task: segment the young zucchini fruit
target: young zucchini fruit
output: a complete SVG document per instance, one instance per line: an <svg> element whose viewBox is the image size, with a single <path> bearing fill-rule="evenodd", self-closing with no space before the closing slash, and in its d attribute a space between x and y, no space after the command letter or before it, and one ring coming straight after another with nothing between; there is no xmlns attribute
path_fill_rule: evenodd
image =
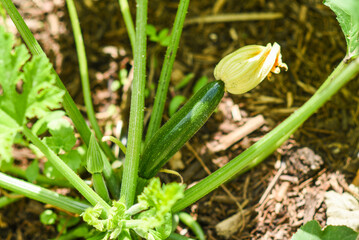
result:
<svg viewBox="0 0 359 240"><path fill-rule="evenodd" d="M160 169L205 123L214 111L224 95L224 83L221 81L215 81L209 83L196 92L194 96L162 126L151 139L145 147L139 167L139 176L146 179L149 179L155 176Z"/></svg>

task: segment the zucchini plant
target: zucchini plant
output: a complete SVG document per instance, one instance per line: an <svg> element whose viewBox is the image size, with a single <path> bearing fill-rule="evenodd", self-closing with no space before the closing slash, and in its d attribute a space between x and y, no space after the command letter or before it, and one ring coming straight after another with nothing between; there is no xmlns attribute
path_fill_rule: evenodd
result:
<svg viewBox="0 0 359 240"><path fill-rule="evenodd" d="M187 239L173 232L172 223L173 215L192 204L224 183L258 164L274 151L309 117L346 83L359 73L359 43L358 38L359 20L356 14L359 10L359 3L354 0L348 0L344 3L337 0L326 1L336 13L347 39L348 51L343 60L313 96L299 109L264 137L241 154L194 186L186 190L184 184L174 183L162 185L156 175L166 163L206 122L221 100L226 90L234 95L248 91L256 86L272 73L279 73L281 68L287 69L287 65L282 62L279 44L263 46L254 45L243 47L222 59L214 70L216 80L205 85L193 95L191 99L162 126L162 117L174 61L177 51L189 0L179 0L179 6L169 41L155 97L150 122L146 132L143 125L145 101L147 0L137 0L136 28L133 24L126 0L118 0L124 17L134 55L134 77L132 85L131 106L129 121L127 147L123 146L119 140L112 137L106 137L119 145L126 155L121 171L112 170L110 162L117 159L108 145L101 141L103 136L96 120L91 100L85 50L75 7L73 0L66 0L76 43L87 114L94 133L90 130L65 87L47 59L44 53L18 12L11 0L0 0L19 31L32 55L32 60L24 45L14 47L13 37L0 26L0 188L46 203L73 213L79 214L88 225L84 225L87 239L175 239ZM11 176L5 172L16 174L21 177L27 174L13 168L11 150L14 143L33 149L38 159L44 157L65 181L54 181L39 173L36 160L29 170L37 176L27 173L29 182ZM75 188L82 196L83 200L63 196L43 187L50 185L60 185ZM76 141L73 130L64 113L58 111L62 106L81 137L83 145L74 147ZM53 223L55 215L50 212L42 216L45 223ZM80 177L85 170L91 175L92 181L86 181ZM190 222L187 215L180 214L184 222ZM200 239L205 238L200 230L196 230ZM3 205L12 202L2 198Z"/></svg>

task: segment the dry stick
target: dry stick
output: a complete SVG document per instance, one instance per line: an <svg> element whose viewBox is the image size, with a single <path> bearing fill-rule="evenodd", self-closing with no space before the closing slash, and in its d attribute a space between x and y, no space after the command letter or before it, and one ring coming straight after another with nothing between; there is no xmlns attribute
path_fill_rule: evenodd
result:
<svg viewBox="0 0 359 240"><path fill-rule="evenodd" d="M278 171L275 175L274 177L263 194L260 200L259 201L260 206L266 199L270 192L272 190L279 178L282 174L286 167L287 166L283 163L282 162L281 166Z"/></svg>
<svg viewBox="0 0 359 240"><path fill-rule="evenodd" d="M283 18L283 14L278 12L270 12L268 13L250 13L230 14L212 15L206 16L193 18L189 19L184 22L185 25L195 24L206 23L229 22L244 21L252 21L267 20L271 20Z"/></svg>
<svg viewBox="0 0 359 240"><path fill-rule="evenodd" d="M339 179L337 179L338 183L342 186L345 191L349 193L355 198L359 201L359 194L354 191L353 190L349 188L348 184L346 182Z"/></svg>
<svg viewBox="0 0 359 240"><path fill-rule="evenodd" d="M210 149L214 152L217 152L225 150L237 142L241 139L253 132L259 128L264 124L265 124L265 120L263 116L262 115L258 115L258 116L252 118L247 121L244 125L240 127L228 134L222 137L215 146L214 146Z"/></svg>
<svg viewBox="0 0 359 240"><path fill-rule="evenodd" d="M245 224L245 217L243 209L241 205L225 185L221 185L222 188L235 203L239 209L241 214L243 224L242 225L240 231L241 232L243 231ZM186 142L186 147L193 153L196 158L200 163L208 175L209 175L212 173L209 169L205 164L202 159L198 154L188 142Z"/></svg>
<svg viewBox="0 0 359 240"><path fill-rule="evenodd" d="M217 14L222 8L226 2L228 0L217 0L215 4L214 5L213 9L212 10L213 14Z"/></svg>

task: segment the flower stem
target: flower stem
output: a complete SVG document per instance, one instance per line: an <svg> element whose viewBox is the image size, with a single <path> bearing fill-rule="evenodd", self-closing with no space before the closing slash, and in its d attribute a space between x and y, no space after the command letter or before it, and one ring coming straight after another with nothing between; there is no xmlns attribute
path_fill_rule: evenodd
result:
<svg viewBox="0 0 359 240"><path fill-rule="evenodd" d="M317 91L305 104L269 133L241 154L191 188L185 191L185 197L177 202L173 208L173 212L177 212L192 204L221 185L228 181L237 175L246 171L255 166L261 162L279 147L297 130L299 126L336 93L341 87L359 73L359 58L358 58L349 63L341 62L338 66Z"/></svg>
<svg viewBox="0 0 359 240"><path fill-rule="evenodd" d="M110 141L114 143L118 146L119 146L123 153L126 155L126 148L119 139L116 138L112 136L104 136L102 139L102 141Z"/></svg>
<svg viewBox="0 0 359 240"><path fill-rule="evenodd" d="M93 175L92 173L93 186L95 190L102 198L102 199L108 203L111 203L111 200L109 196L107 188L101 173L94 173Z"/></svg>
<svg viewBox="0 0 359 240"><path fill-rule="evenodd" d="M171 74L174 62L179 44L180 38L182 32L183 26L189 3L189 0L180 0L179 6L177 12L173 28L171 35L171 39L165 55L163 66L161 72L152 112L151 117L146 136L145 141L146 145L151 138L160 127L168 90Z"/></svg>
<svg viewBox="0 0 359 240"><path fill-rule="evenodd" d="M96 119L94 110L92 102L89 79L88 71L88 67L85 49L79 21L75 6L73 0L66 0L74 36L79 63L79 67L82 85L84 98L84 102L86 107L86 110L89 120L97 138L100 139L103 137L100 128ZM113 155L112 151L110 151L111 159L114 160L115 158ZM100 142L99 145L103 145L106 143Z"/></svg>
<svg viewBox="0 0 359 240"><path fill-rule="evenodd" d="M134 52L135 46L135 38L136 36L134 26L129 8L128 1L126 0L119 0L119 3L120 7L123 17L126 27L130 41L132 49L133 53Z"/></svg>
<svg viewBox="0 0 359 240"><path fill-rule="evenodd" d="M0 172L0 187L14 192L23 195L27 197L44 203L49 204L67 211L74 213L80 214L91 205L66 197L42 187L23 181Z"/></svg>
<svg viewBox="0 0 359 240"><path fill-rule="evenodd" d="M147 8L148 0L137 0L136 29L136 43L134 55L134 75L131 99L129 127L128 142L125 162L124 163L123 178L121 188L121 194L125 199L126 206L129 207L133 204L135 197L138 172L139 158L140 160L141 145L143 128L145 91L146 69L146 41L147 41L145 29L147 22Z"/></svg>
<svg viewBox="0 0 359 240"><path fill-rule="evenodd" d="M54 166L77 190L94 206L99 203L103 208L106 214L109 212L110 206L96 193L69 167L45 144L32 133L31 130L24 126L23 131L24 135L41 151Z"/></svg>

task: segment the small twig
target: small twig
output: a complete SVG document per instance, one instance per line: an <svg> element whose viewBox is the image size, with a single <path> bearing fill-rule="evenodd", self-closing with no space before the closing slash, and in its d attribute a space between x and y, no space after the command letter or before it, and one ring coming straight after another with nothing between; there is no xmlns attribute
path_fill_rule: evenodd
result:
<svg viewBox="0 0 359 240"><path fill-rule="evenodd" d="M212 152L217 152L225 150L237 142L241 139L258 129L264 124L265 124L265 120L263 116L259 115L257 116L249 119L245 124L228 134L222 137L218 142L216 141L214 145L210 147Z"/></svg>
<svg viewBox="0 0 359 240"><path fill-rule="evenodd" d="M273 188L281 175L285 169L286 167L287 166L283 163L282 162L281 166L276 174L272 180L263 194L260 200L259 201L259 205L260 205L265 201L268 196L270 192Z"/></svg>
<svg viewBox="0 0 359 240"><path fill-rule="evenodd" d="M24 196L20 194L7 193L5 190L1 189L0 188L0 193L4 195L4 196L12 199L17 198L23 198Z"/></svg>
<svg viewBox="0 0 359 240"><path fill-rule="evenodd" d="M312 181L320 176L325 172L327 171L327 168L324 168L313 177L310 178L303 182L297 187L295 187L299 190L302 189L306 186L310 184Z"/></svg>
<svg viewBox="0 0 359 240"><path fill-rule="evenodd" d="M359 194L352 190L350 188L347 183L339 179L337 179L338 183L342 186L345 191L349 193L355 198L359 201Z"/></svg>
<svg viewBox="0 0 359 240"><path fill-rule="evenodd" d="M283 14L278 12L271 12L267 13L250 13L230 14L226 14L214 15L199 17L193 18L186 20L184 24L187 25L193 24L208 23L225 22L246 21L272 20L283 18Z"/></svg>

